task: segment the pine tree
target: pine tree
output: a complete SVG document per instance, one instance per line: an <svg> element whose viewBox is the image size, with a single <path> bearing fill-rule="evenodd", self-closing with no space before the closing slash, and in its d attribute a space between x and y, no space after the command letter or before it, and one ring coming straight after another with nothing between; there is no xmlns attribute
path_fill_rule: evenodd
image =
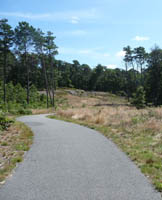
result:
<svg viewBox="0 0 162 200"><path fill-rule="evenodd" d="M137 89L136 93L133 95L132 102L131 101L132 105L136 106L137 109L140 109L145 107L145 92L143 87L141 86L140 85Z"/></svg>

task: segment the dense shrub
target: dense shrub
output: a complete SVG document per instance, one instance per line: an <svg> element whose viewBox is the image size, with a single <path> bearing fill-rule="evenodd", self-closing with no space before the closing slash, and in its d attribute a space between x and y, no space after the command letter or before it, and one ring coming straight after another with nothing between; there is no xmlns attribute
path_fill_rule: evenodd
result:
<svg viewBox="0 0 162 200"><path fill-rule="evenodd" d="M17 112L17 114L28 115L32 114L32 111L28 109L20 108Z"/></svg>
<svg viewBox="0 0 162 200"><path fill-rule="evenodd" d="M0 130L6 130L14 121L8 118L2 113L0 113Z"/></svg>
<svg viewBox="0 0 162 200"><path fill-rule="evenodd" d="M24 88L19 84L18 84L14 86L12 82L6 84L6 102L4 105L3 98L3 86L1 82L0 83L0 110L1 110L6 113L17 114L32 114L30 108L42 108L46 107L46 99L45 95L40 95L35 86L33 84L30 88L30 104L27 104L27 100L26 102L27 97L26 93L26 89Z"/></svg>
<svg viewBox="0 0 162 200"><path fill-rule="evenodd" d="M141 86L139 87L138 87L136 92L137 93L133 94L133 97L131 103L135 106L136 106L137 109L140 109L145 107L145 92L143 87Z"/></svg>

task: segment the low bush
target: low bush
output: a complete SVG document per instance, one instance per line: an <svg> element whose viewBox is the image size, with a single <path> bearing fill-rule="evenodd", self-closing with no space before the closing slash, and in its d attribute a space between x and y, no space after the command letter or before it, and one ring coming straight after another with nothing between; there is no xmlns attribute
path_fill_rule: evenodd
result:
<svg viewBox="0 0 162 200"><path fill-rule="evenodd" d="M46 108L46 96L43 94L40 95L35 86L33 85L31 86L30 91L30 102L31 103L27 104L27 98L26 89L24 88L19 84L15 85L11 82L7 84L6 85L6 100L5 104L3 101L4 93L3 95L3 90L1 82L0 83L0 110L1 110L5 113L10 113L15 115L20 114L32 114L32 112L28 109L42 108Z"/></svg>
<svg viewBox="0 0 162 200"><path fill-rule="evenodd" d="M15 121L8 118L2 113L0 113L0 130L5 130Z"/></svg>
<svg viewBox="0 0 162 200"><path fill-rule="evenodd" d="M32 114L32 111L28 109L20 108L21 109L17 110L17 114L25 115L29 115Z"/></svg>

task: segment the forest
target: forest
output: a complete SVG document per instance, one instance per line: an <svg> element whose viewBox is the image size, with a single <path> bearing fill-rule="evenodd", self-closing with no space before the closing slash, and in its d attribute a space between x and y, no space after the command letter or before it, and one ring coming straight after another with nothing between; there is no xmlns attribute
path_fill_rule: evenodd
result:
<svg viewBox="0 0 162 200"><path fill-rule="evenodd" d="M125 67L123 70L120 66L115 69L109 69L105 66L99 64L93 68L87 64L80 64L79 61L75 60L71 63L56 59L56 55L58 54L58 48L55 43L55 37L53 33L49 31L45 33L40 29L35 28L25 21L19 22L17 26L13 29L9 24L7 19L1 19L0 22L0 109L7 109L13 106L13 104L18 105L22 108L28 107L28 105L41 106L55 106L55 92L57 88L74 88L89 91L103 91L127 97L129 101L132 98L132 103L137 104L139 108L146 105L153 106L158 106L162 105L162 50L156 45L152 48L150 52L146 52L145 48L140 46L136 48L132 48L129 46L123 48L125 55L123 59ZM38 91L46 91L46 94L39 94Z"/></svg>

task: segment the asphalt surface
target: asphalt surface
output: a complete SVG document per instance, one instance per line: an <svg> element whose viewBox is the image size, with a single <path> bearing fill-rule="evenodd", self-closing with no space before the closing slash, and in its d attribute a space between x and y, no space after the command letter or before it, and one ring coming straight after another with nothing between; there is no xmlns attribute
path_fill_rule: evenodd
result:
<svg viewBox="0 0 162 200"><path fill-rule="evenodd" d="M161 195L155 191L147 179L133 163L128 159L126 155L119 150L114 144L99 133L93 130L77 125L47 118L43 115L37 115L33 116L25 116L18 119L31 127L35 134L34 143L29 151L25 156L24 160L16 169L12 177L8 179L6 183L0 188L0 200L162 200Z"/></svg>

